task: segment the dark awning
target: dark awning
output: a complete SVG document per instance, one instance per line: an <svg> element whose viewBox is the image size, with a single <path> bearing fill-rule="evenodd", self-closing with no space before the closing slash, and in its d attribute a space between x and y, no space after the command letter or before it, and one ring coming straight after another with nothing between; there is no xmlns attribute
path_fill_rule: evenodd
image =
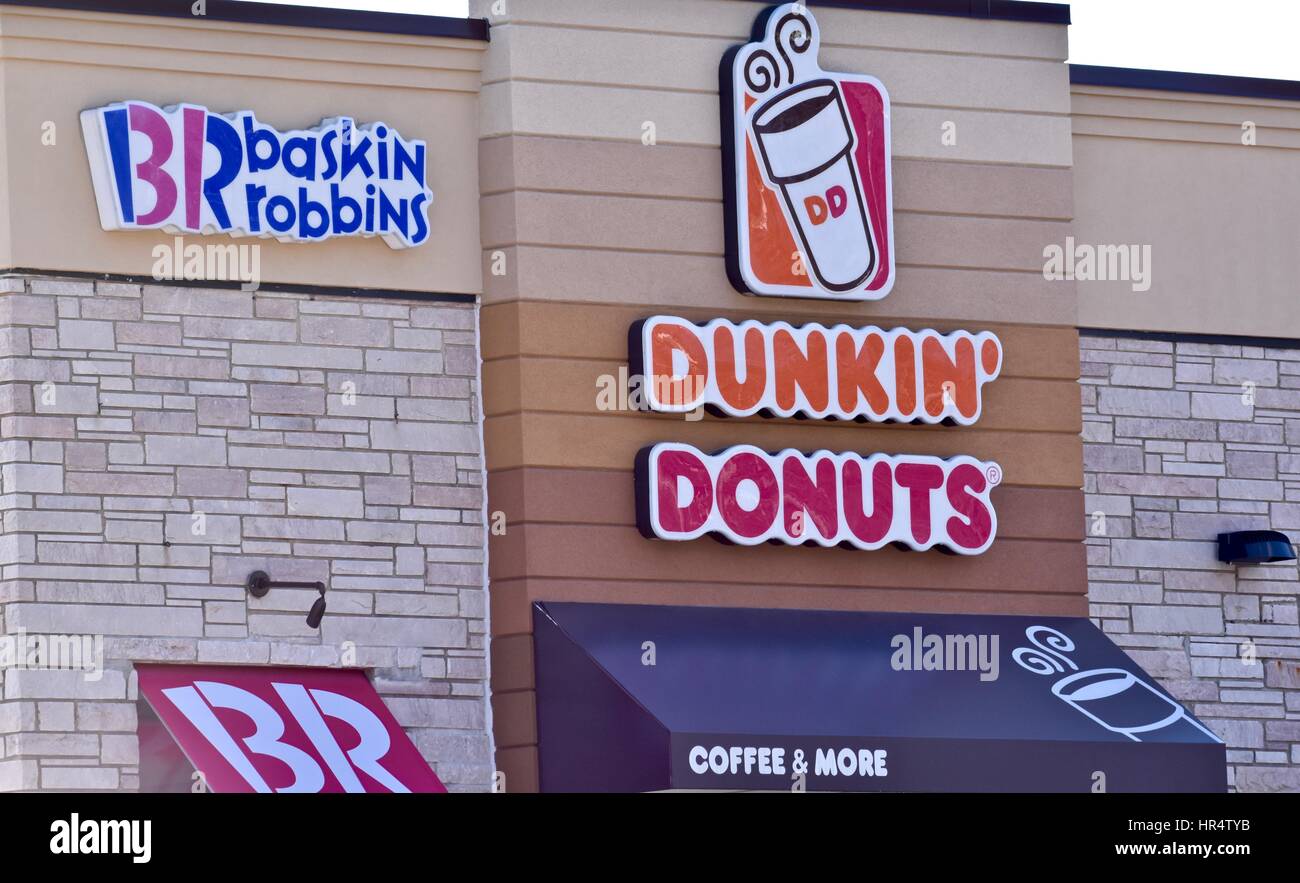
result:
<svg viewBox="0 0 1300 883"><path fill-rule="evenodd" d="M802 760L806 790L919 791L1225 791L1225 746L1086 618L765 610L546 602L533 605L541 786L544 791L638 791L672 789L791 789Z"/></svg>

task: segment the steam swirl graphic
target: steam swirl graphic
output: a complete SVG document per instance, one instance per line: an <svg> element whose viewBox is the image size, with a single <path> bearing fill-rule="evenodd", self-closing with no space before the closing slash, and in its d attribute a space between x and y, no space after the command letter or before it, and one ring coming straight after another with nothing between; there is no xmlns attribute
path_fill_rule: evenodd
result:
<svg viewBox="0 0 1300 883"><path fill-rule="evenodd" d="M1023 668L1036 674L1045 675L1064 672L1067 665L1073 671L1078 671L1078 666L1064 654L1075 650L1075 645L1067 636L1056 630L1045 626L1037 625L1026 629L1025 635L1033 646L1016 648L1012 654L1013 659ZM1040 643L1039 634L1046 634Z"/></svg>
<svg viewBox="0 0 1300 883"><path fill-rule="evenodd" d="M811 25L807 17L801 13L790 12L781 18L775 29L775 42L777 50L785 63L789 76L789 82L793 84L795 77L795 69L790 53L801 54L807 52L811 45ZM796 24L800 29L787 33L787 27L791 24Z"/></svg>
<svg viewBox="0 0 1300 883"><path fill-rule="evenodd" d="M791 11L781 17L771 31L772 35L770 42L784 64L784 70L772 52L765 48L757 49L746 60L744 68L745 81L751 92L757 95L785 86L793 85L796 81L796 57L808 52L812 45L813 26L808 17L801 12Z"/></svg>
<svg viewBox="0 0 1300 883"><path fill-rule="evenodd" d="M780 85L780 74L775 57L765 49L759 49L751 54L746 62L744 71L746 84L752 93L762 94Z"/></svg>

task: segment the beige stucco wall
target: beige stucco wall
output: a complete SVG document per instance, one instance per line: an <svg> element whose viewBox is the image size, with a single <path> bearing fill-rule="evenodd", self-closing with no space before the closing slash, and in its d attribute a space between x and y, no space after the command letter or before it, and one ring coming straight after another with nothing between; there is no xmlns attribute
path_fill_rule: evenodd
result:
<svg viewBox="0 0 1300 883"><path fill-rule="evenodd" d="M1073 232L1078 243L1151 245L1151 289L1138 293L1128 281L1077 282L1079 321L1083 327L1199 333L1300 337L1300 309L1296 309L1296 282L1300 267L1300 103L1074 85L1072 92L1075 212ZM1256 145L1243 145L1243 123L1254 122Z"/></svg>
<svg viewBox="0 0 1300 883"><path fill-rule="evenodd" d="M477 107L483 42L211 21L0 6L0 133L0 266L149 276L153 263L151 248L172 238L164 232L104 232L100 227L78 115L82 110L130 98L165 106L187 101L221 113L248 109L280 131L313 127L329 116L351 115L359 125L379 120L394 126L404 138L428 142L427 173L434 200L429 212L431 239L419 247L395 251L378 238L335 238L319 244L279 243L272 239L243 240L262 245L261 270L264 282L469 293L480 292L477 153ZM42 145L42 125L48 120L57 126L54 146ZM193 237L186 241L231 241L228 237Z"/></svg>

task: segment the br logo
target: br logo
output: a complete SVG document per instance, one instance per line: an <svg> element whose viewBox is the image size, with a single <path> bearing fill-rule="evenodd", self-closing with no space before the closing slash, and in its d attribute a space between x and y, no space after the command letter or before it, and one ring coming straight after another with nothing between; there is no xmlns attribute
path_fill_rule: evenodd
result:
<svg viewBox="0 0 1300 883"><path fill-rule="evenodd" d="M724 185L726 190L728 275L739 291L763 295L869 300L884 298L894 283L889 101L884 85L871 76L823 71L818 62L820 39L817 22L801 3L789 3L767 10L756 23L753 42L729 50L722 63Z"/></svg>

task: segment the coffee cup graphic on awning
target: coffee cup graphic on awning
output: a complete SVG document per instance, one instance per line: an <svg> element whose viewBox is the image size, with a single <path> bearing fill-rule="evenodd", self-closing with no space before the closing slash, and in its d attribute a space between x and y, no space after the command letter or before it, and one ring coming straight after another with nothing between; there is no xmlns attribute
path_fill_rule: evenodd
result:
<svg viewBox="0 0 1300 883"><path fill-rule="evenodd" d="M728 272L736 288L753 294L867 300L885 297L894 282L888 95L882 84L871 76L823 71L818 64L820 37L816 20L802 4L786 4L772 9L759 18L754 41L729 51L722 64L725 181L728 221Z"/></svg>
<svg viewBox="0 0 1300 883"><path fill-rule="evenodd" d="M1025 670L1042 675L1066 674L1052 684L1051 693L1106 729L1140 743L1157 731L1195 730L1217 742L1218 737L1194 718L1180 704L1130 670L1112 667L1081 670L1070 657L1076 646L1067 636L1049 626L1035 625L1024 630L1030 645L1016 648L1011 657Z"/></svg>

